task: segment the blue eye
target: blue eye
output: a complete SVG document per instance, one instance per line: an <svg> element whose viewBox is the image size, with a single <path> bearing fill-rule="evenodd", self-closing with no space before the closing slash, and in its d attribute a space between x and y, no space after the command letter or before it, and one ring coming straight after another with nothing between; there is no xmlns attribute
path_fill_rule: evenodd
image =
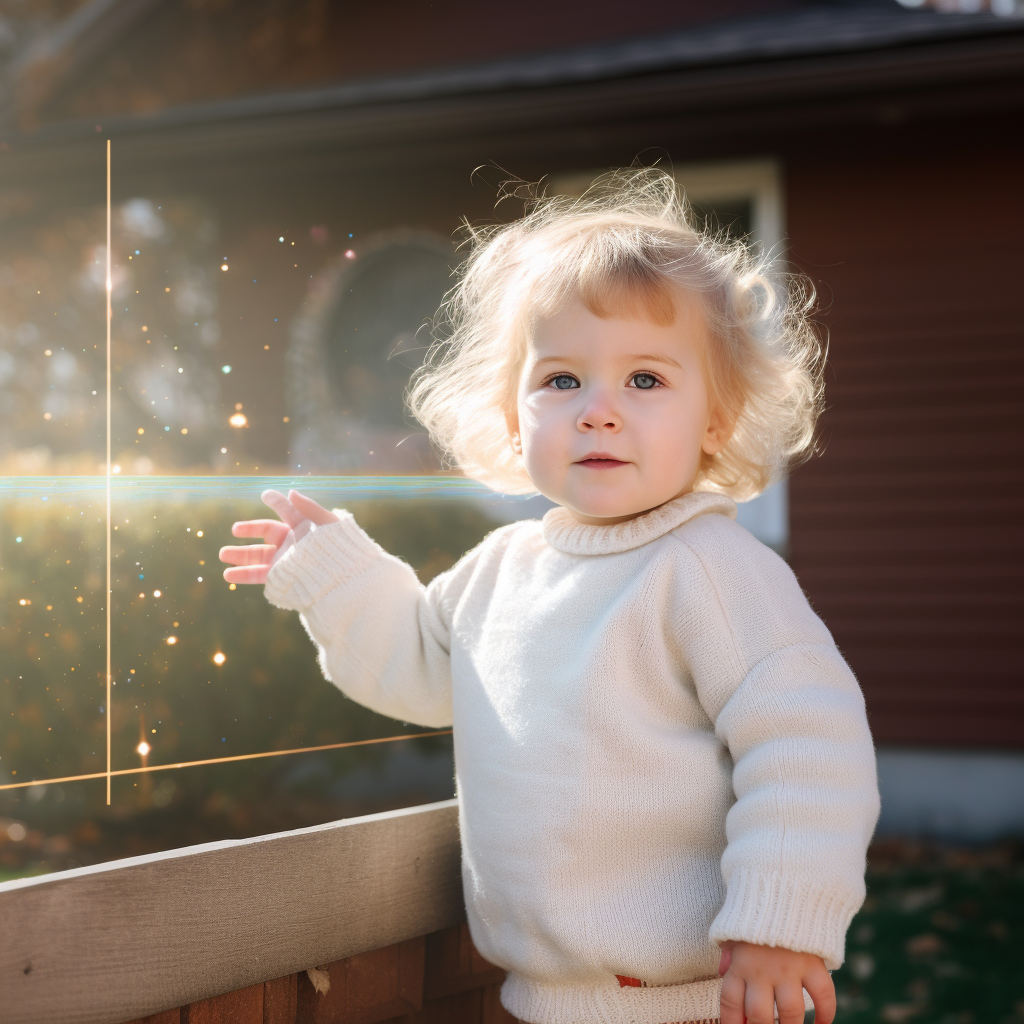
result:
<svg viewBox="0 0 1024 1024"><path fill-rule="evenodd" d="M654 388L658 381L653 375L645 373L638 373L633 376L634 385L639 389L646 390Z"/></svg>
<svg viewBox="0 0 1024 1024"><path fill-rule="evenodd" d="M566 390L571 389L577 384L576 380L572 376L565 374L561 374L552 378L549 383L554 385L557 390Z"/></svg>

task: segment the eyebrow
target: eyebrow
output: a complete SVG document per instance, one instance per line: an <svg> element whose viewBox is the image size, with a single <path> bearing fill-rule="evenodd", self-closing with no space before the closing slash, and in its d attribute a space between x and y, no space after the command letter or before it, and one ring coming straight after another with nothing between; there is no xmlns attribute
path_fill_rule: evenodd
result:
<svg viewBox="0 0 1024 1024"><path fill-rule="evenodd" d="M668 356L664 356L645 354L628 354L621 357L622 362L628 360L632 362L657 362L673 366L677 368L682 369L681 365L674 359ZM566 356L550 356L539 359L534 365L538 366L543 363L554 362L571 363L577 360L572 357Z"/></svg>

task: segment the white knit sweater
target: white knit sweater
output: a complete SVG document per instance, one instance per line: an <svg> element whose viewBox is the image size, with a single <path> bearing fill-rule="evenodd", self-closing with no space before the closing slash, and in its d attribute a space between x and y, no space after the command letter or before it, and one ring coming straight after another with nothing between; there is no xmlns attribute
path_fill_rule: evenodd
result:
<svg viewBox="0 0 1024 1024"><path fill-rule="evenodd" d="M873 748L859 686L784 561L734 522L735 506L728 498L696 492L613 527L580 525L563 508L497 529L425 589L407 564L380 549L344 511L338 523L314 529L270 571L265 594L276 606L300 610L325 675L353 699L388 716L437 728L453 723L466 905L473 940L485 958L509 970L501 1001L516 1017L546 1024L658 1024L719 1015L718 942L734 939L816 953L833 969L843 961L845 931L864 897L865 852L879 809ZM616 974L643 980L645 987L620 987Z"/></svg>

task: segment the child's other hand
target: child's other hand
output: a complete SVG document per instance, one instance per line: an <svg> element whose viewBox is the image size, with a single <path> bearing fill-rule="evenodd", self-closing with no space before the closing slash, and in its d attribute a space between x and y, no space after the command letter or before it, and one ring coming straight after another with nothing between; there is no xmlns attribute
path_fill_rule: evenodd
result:
<svg viewBox="0 0 1024 1024"><path fill-rule="evenodd" d="M268 489L260 498L279 515L282 521L264 519L238 522L233 525L232 534L236 537L261 537L266 543L243 546L225 546L220 551L220 559L236 567L227 569L222 574L228 583L265 584L270 569L286 551L305 536L313 525L325 525L339 521L337 516L295 490L290 490L287 498L278 492Z"/></svg>
<svg viewBox="0 0 1024 1024"><path fill-rule="evenodd" d="M815 1024L832 1024L836 1010L836 997L832 979L821 958L814 954L797 952L782 948L730 941L723 944L718 974L724 975L721 996L721 1024L774 1024L773 1002L778 1009L780 1024L802 1024L805 1012L802 989L807 990L815 1006Z"/></svg>

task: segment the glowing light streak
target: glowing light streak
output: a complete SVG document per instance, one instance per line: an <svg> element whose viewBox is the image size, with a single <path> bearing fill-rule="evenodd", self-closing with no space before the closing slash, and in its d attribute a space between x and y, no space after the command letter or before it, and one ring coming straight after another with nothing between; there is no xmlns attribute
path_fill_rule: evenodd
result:
<svg viewBox="0 0 1024 1024"><path fill-rule="evenodd" d="M381 744L413 739L452 735L452 729L429 732L399 735L375 739L362 740L277 751L270 751L161 765L151 765L125 769L38 780L0 785L0 791L105 778L110 776L123 776L163 770L177 769L290 755Z"/></svg>
<svg viewBox="0 0 1024 1024"><path fill-rule="evenodd" d="M370 499L410 501L429 500L486 499L502 505L530 500L530 495L497 495L483 484L456 476L351 475L347 476L281 475L218 475L190 476L121 474L112 483L119 496L130 502L153 500L176 502L198 501L219 498L229 501L256 502L262 490L274 489L286 494L291 487L319 500L343 504L347 501ZM105 477L100 474L56 477L30 476L9 476L0 478L0 499L28 501L49 495L52 501L92 497L103 490ZM117 477L121 468L115 464L110 471Z"/></svg>
<svg viewBox="0 0 1024 1024"><path fill-rule="evenodd" d="M111 773L112 763L111 730L112 715L111 710L112 677L111 662L111 599L112 593L111 538L111 498L112 494L111 421L112 385L111 360L112 289L111 184L111 142L109 138L106 143L106 267L105 285L106 297L106 601L106 700L104 706L106 725L106 805L111 804Z"/></svg>

